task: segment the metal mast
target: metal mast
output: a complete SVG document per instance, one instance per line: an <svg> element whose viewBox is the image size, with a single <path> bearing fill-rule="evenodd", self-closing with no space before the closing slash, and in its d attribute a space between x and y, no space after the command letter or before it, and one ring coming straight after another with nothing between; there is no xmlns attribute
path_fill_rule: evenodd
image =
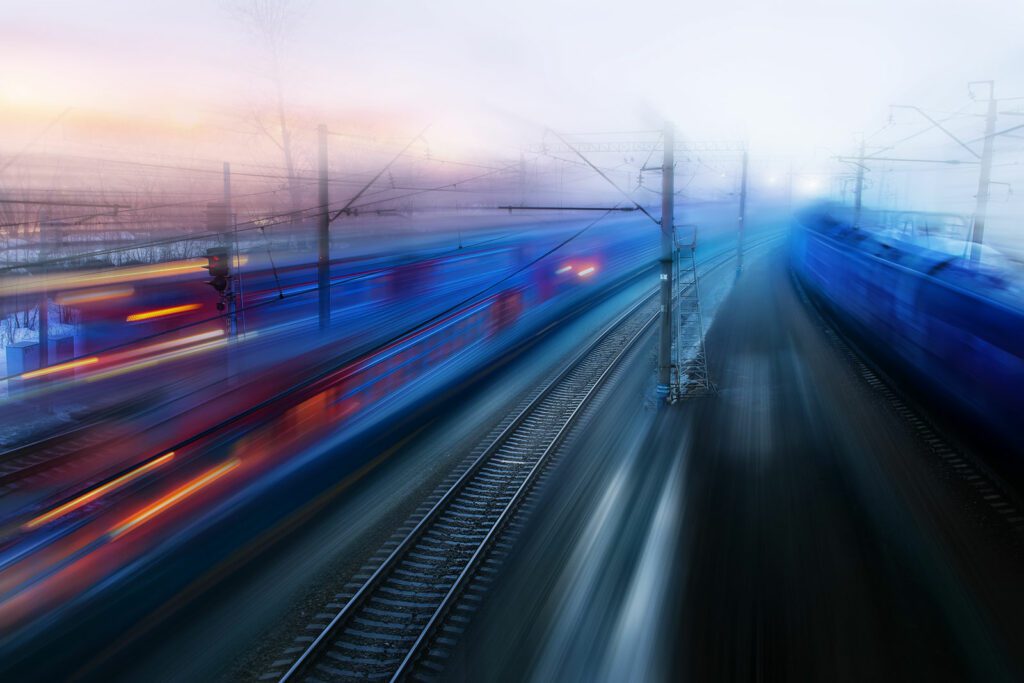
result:
<svg viewBox="0 0 1024 683"><path fill-rule="evenodd" d="M330 224L328 186L327 157L327 127L321 124L318 128L318 164L319 168L318 193L318 268L319 326L321 330L326 330L330 324L331 307L330 296L330 253L329 230Z"/></svg>
<svg viewBox="0 0 1024 683"><path fill-rule="evenodd" d="M736 265L737 272L742 271L743 261L743 255L745 232L747 193L748 171L748 152L744 149L742 157L742 161L741 182L739 196L738 219L738 233L737 242ZM696 243L696 235L693 242Z"/></svg>
<svg viewBox="0 0 1024 683"><path fill-rule="evenodd" d="M859 155L859 160L857 164L857 171L855 187L854 210L854 218L853 223L854 227L859 227L862 208L862 202L864 181L865 165L865 143L863 139L860 144Z"/></svg>
<svg viewBox="0 0 1024 683"><path fill-rule="evenodd" d="M971 259L974 263L981 259L981 246L983 242L987 207L990 191L990 180L993 151L993 144L997 114L997 102L994 96L994 82L989 81L989 96L986 120L985 134L980 162L979 183L976 198L976 206L972 242Z"/></svg>
<svg viewBox="0 0 1024 683"><path fill-rule="evenodd" d="M678 226L676 234L674 290L678 304L675 331L674 364L676 375L669 399L673 402L695 390L714 391L708 370L699 287L699 281L695 253L697 246L697 226ZM679 235L687 228L693 228L688 242L683 242Z"/></svg>
<svg viewBox="0 0 1024 683"><path fill-rule="evenodd" d="M658 382L657 390L660 397L668 397L670 389L672 365L672 277L674 255L673 223L674 219L674 131L671 124L666 124L664 135L662 178L661 252L660 263L660 290L661 294L659 359Z"/></svg>

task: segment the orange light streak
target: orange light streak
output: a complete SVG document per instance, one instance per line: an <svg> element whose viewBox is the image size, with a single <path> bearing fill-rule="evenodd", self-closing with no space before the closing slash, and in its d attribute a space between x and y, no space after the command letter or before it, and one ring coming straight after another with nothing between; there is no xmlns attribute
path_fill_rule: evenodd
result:
<svg viewBox="0 0 1024 683"><path fill-rule="evenodd" d="M240 460L233 459L205 473L201 476L187 483L126 519L110 531L112 538L117 538L146 523L161 513L225 475L240 464Z"/></svg>
<svg viewBox="0 0 1024 683"><path fill-rule="evenodd" d="M174 315L194 310L201 308L201 304L187 304L127 315L126 322L134 322L147 320Z"/></svg>
<svg viewBox="0 0 1024 683"><path fill-rule="evenodd" d="M124 363L116 367L96 372L84 377L85 381L97 381L151 367L172 360L182 358L207 351L227 344L227 339L220 339L215 341L208 342L160 354L137 361ZM129 352L115 357L117 363L121 363L121 361L139 354L135 352ZM146 350L152 350L148 346Z"/></svg>
<svg viewBox="0 0 1024 683"><path fill-rule="evenodd" d="M21 374L19 379L30 379L36 377L47 375L92 364L99 362L99 357L89 357L80 359L27 372Z"/></svg>
<svg viewBox="0 0 1024 683"><path fill-rule="evenodd" d="M71 289L84 287L130 283L192 272L200 272L205 270L206 258L167 262L145 266L136 266L104 269L86 273L64 274L55 274L29 278L7 278L5 282L0 283L0 295Z"/></svg>
<svg viewBox="0 0 1024 683"><path fill-rule="evenodd" d="M72 511L77 509L111 491L122 486L144 474L170 461L174 455L174 450L122 475L117 478L99 486L78 497L31 520L23 525L23 529L30 530L48 522L63 516Z"/></svg>

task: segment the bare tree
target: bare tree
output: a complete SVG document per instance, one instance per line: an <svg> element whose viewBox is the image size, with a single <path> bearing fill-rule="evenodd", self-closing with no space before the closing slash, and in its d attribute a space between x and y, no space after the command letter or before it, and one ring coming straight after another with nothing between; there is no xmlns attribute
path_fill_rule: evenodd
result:
<svg viewBox="0 0 1024 683"><path fill-rule="evenodd" d="M300 210L300 189L295 176L295 153L285 105L285 88L283 63L290 36L297 22L306 12L310 4L308 0L236 0L228 4L229 11L237 17L247 31L257 40L269 63L267 77L271 82L276 100L277 135L267 126L258 112L254 112L254 120L261 133L271 140L283 153L287 177L287 185L292 212Z"/></svg>

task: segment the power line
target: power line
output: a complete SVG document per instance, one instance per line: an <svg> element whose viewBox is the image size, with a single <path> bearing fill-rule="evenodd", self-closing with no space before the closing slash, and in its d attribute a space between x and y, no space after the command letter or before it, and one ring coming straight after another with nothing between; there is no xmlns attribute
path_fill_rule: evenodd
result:
<svg viewBox="0 0 1024 683"><path fill-rule="evenodd" d="M608 211L564 240L511 273L498 279L490 284L431 317L405 329L379 345L386 346L419 329L425 327L464 306L515 276L523 272L584 234L612 213ZM105 353L134 344L158 338L165 335L226 318L229 313L223 313L190 323L101 349L97 353ZM313 285L308 288L284 294L279 291L278 297L242 306L238 312L243 313L271 305L285 299L291 299L313 293L317 290L317 286ZM492 243L507 237L507 233L496 237L478 241L455 249L450 249L437 254L431 254L415 260L411 263L421 263L451 254ZM344 285L359 276L353 275L330 283L329 287Z"/></svg>
<svg viewBox="0 0 1024 683"><path fill-rule="evenodd" d="M145 211L168 208L176 208L201 204L220 198L220 194L202 198L184 201L136 207L118 208L118 215L122 214L140 211ZM286 188L274 188L276 189L233 195L237 198L244 198L274 194L286 191ZM11 223L0 223L0 228L20 227L37 224L36 220ZM60 218L53 220L68 221L73 221L81 219L86 219L102 215L94 213Z"/></svg>
<svg viewBox="0 0 1024 683"><path fill-rule="evenodd" d="M51 129L55 125L73 108L67 107L27 144L16 154L2 166L0 166L0 173L2 173L16 161Z"/></svg>
<svg viewBox="0 0 1024 683"><path fill-rule="evenodd" d="M555 131L550 131L557 137L585 162L589 166L624 196L627 200L633 204L654 223L659 224L659 221L656 219L628 193L623 190L600 169L593 164L578 150Z"/></svg>
<svg viewBox="0 0 1024 683"><path fill-rule="evenodd" d="M184 236L178 236L73 255L46 260L0 267L0 272L36 265L47 265L107 255L113 253L166 245L181 241L211 239L218 238L221 232L208 232ZM314 206L267 215L241 222L238 232L246 232L263 229L300 220L312 219L321 216L324 212L316 211L321 205ZM422 194L439 191L475 181L481 178L507 171L510 166L438 186L419 189L394 197L348 206L349 212L356 213L365 208ZM329 215L335 209L329 209L325 212ZM285 191L281 188L275 192Z"/></svg>
<svg viewBox="0 0 1024 683"><path fill-rule="evenodd" d="M328 222L332 222L337 219L340 215L349 211L354 203L392 166L410 147L426 133L430 126L428 125L404 147L362 188L332 217L328 218Z"/></svg>

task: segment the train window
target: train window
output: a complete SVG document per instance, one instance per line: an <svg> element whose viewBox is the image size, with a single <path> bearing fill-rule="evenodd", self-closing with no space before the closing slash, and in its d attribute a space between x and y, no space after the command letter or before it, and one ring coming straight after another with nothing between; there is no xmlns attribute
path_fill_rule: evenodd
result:
<svg viewBox="0 0 1024 683"><path fill-rule="evenodd" d="M949 257L948 259L938 262L928 269L927 274L930 275L936 275L950 266L954 259Z"/></svg>

